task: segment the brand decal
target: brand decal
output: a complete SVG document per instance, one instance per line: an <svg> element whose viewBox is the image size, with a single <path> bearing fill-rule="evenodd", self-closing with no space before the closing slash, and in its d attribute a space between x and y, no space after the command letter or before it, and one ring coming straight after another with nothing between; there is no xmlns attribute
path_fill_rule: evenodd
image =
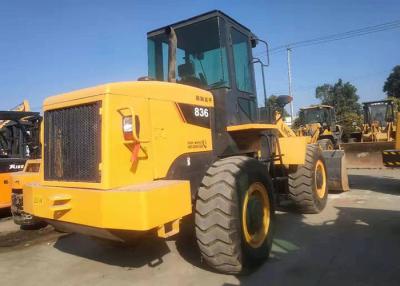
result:
<svg viewBox="0 0 400 286"><path fill-rule="evenodd" d="M202 96L197 95L196 98L197 101L206 102L211 102L212 100L212 98L210 98Z"/></svg>
<svg viewBox="0 0 400 286"><path fill-rule="evenodd" d="M20 170L24 168L24 165L22 164L10 164L9 166L9 170Z"/></svg>
<svg viewBox="0 0 400 286"><path fill-rule="evenodd" d="M197 140L195 141L188 141L187 144L188 149L207 149L207 141L205 140Z"/></svg>
<svg viewBox="0 0 400 286"><path fill-rule="evenodd" d="M180 114L185 123L196 125L201 127L210 128L210 120L212 108L208 107L192 105L189 104L177 103L177 107Z"/></svg>

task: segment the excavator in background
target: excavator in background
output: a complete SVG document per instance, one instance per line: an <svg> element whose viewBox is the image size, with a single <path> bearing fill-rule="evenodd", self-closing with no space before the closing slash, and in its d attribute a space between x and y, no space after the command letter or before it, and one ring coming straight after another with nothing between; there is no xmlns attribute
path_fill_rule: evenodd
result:
<svg viewBox="0 0 400 286"><path fill-rule="evenodd" d="M11 204L12 174L19 171L23 170L26 160L40 157L39 133L41 118L40 114L37 112L31 112L28 101L25 101L9 111L0 111L0 208L8 208Z"/></svg>
<svg viewBox="0 0 400 286"><path fill-rule="evenodd" d="M347 164L348 168L379 168L383 167L382 160L382 151L387 150L395 149L396 131L396 127L394 113L396 108L393 100L379 100L381 101L365 102L363 104L363 112L364 122L362 126L358 128L358 131L353 132L350 136L349 142L341 144L340 147L345 151Z"/></svg>
<svg viewBox="0 0 400 286"><path fill-rule="evenodd" d="M323 150L329 150L338 149L343 134L343 130L341 126L336 123L336 118L335 111L333 107L328 105L312 105L312 106L301 108L299 114L300 126L296 132L300 136L311 136L311 142L319 144Z"/></svg>
<svg viewBox="0 0 400 286"><path fill-rule="evenodd" d="M149 75L136 81L111 83L50 97L44 101L42 162L39 181L23 186L23 211L44 220L59 230L74 232L120 241L129 241L148 231L164 239L179 232L181 219L193 213L195 234L199 249L205 262L218 271L226 273L241 273L261 263L269 256L275 226L274 211L277 205L288 200L301 213L320 213L326 205L330 181L338 179L329 173L343 170L341 165L342 151L324 151L307 136L297 136L283 121L280 115L266 114L260 118L255 85L254 63L261 63L262 69L268 64L252 57L252 49L261 44L268 50L267 43L258 38L247 28L221 11L213 11L148 32L148 53ZM281 109L292 100L284 95L277 100ZM268 100L264 92L264 104Z"/></svg>

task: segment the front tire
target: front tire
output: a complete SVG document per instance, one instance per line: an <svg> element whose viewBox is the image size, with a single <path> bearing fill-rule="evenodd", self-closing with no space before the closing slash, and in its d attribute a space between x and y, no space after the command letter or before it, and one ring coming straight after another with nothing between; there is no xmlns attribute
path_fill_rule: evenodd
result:
<svg viewBox="0 0 400 286"><path fill-rule="evenodd" d="M317 142L323 151L324 150L334 150L334 146L333 142L329 139L320 139L322 140L318 140Z"/></svg>
<svg viewBox="0 0 400 286"><path fill-rule="evenodd" d="M320 147L316 144L309 144L307 147L305 163L304 165L295 166L289 174L289 197L295 205L298 210L303 213L319 213L326 207L328 193L327 182L327 175L326 168Z"/></svg>
<svg viewBox="0 0 400 286"><path fill-rule="evenodd" d="M203 180L198 192L195 207L195 221L197 242L202 256L208 265L221 272L237 274L264 261L269 255L272 244L272 236L274 225L273 187L266 167L254 159L242 156L236 156L216 161L208 170Z"/></svg>

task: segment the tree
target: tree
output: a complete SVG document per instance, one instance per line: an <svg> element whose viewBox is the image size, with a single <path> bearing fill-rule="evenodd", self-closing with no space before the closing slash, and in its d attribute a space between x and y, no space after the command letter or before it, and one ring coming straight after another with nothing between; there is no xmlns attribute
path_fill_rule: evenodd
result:
<svg viewBox="0 0 400 286"><path fill-rule="evenodd" d="M271 107L273 111L281 111L278 106L277 101L278 96L274 95L270 95L267 100L267 105ZM283 110L283 117L285 117L289 116L289 114L284 108Z"/></svg>
<svg viewBox="0 0 400 286"><path fill-rule="evenodd" d="M357 94L357 88L349 82L344 83L340 78L334 85L329 84L325 84L316 88L316 98L321 100L321 103L332 106L335 108L336 115L338 122L343 128L345 133L351 132L354 127L352 122L356 122L357 126L361 121L361 116L362 112L361 106L359 102L358 103L359 97Z"/></svg>
<svg viewBox="0 0 400 286"><path fill-rule="evenodd" d="M393 97L400 98L400 65L396 65L393 69L391 73L388 77L383 87L383 91L386 92L387 96L389 97Z"/></svg>
<svg viewBox="0 0 400 286"><path fill-rule="evenodd" d="M352 113L361 114L361 106L359 102L358 104L359 97L357 94L357 88L349 82L344 83L340 78L338 82L333 85L329 84L325 84L316 88L316 98L321 100L321 103L335 107L336 115L339 117L347 113Z"/></svg>

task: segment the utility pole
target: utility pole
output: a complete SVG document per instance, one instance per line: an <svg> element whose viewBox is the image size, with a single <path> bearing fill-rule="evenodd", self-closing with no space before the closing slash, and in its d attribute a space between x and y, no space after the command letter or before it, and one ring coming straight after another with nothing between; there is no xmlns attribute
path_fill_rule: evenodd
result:
<svg viewBox="0 0 400 286"><path fill-rule="evenodd" d="M288 74L289 92L289 97L290 95L293 99L292 90L292 86L291 69L291 48L289 47L287 47L287 56ZM293 104L294 103L290 102L290 108L291 124L293 124Z"/></svg>

